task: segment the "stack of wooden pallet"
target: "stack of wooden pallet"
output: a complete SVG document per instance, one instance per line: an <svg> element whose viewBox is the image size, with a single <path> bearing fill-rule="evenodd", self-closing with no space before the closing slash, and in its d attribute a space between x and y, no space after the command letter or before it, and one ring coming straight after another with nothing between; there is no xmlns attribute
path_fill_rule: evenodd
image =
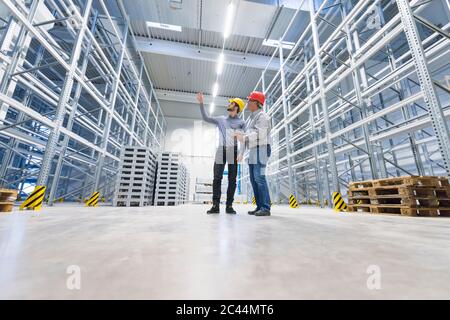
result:
<svg viewBox="0 0 450 320"><path fill-rule="evenodd" d="M444 177L420 176L404 176L406 177L391 178L350 183L348 195L349 203L348 212L362 212L392 214L398 214L410 216L450 216L450 187L448 178Z"/></svg>
<svg viewBox="0 0 450 320"><path fill-rule="evenodd" d="M15 202L17 198L17 194L18 194L17 190L5 189L0 189L0 212L11 212L13 208Z"/></svg>

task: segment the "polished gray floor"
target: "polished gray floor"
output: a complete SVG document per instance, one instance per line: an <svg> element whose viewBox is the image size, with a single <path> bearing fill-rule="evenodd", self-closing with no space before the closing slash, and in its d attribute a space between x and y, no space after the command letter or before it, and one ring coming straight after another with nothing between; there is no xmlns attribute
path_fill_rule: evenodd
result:
<svg viewBox="0 0 450 320"><path fill-rule="evenodd" d="M0 298L41 299L114 299L118 298L147 299L336 299L450 298L450 218L418 218L356 214L337 214L332 211L313 208L290 209L282 206L275 207L271 218L258 218L244 214L249 206L237 206L240 212L237 216L208 216L204 214L207 206L191 205L175 207L117 208L109 207L89 208L73 205L62 205L51 208L46 208L39 214L29 212L0 215ZM75 279L81 279L81 290L69 290L68 286L73 289Z"/></svg>

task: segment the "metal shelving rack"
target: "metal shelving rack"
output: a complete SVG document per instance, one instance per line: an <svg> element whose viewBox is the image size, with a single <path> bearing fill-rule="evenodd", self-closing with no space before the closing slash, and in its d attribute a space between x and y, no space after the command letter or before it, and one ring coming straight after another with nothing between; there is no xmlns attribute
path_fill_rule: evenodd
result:
<svg viewBox="0 0 450 320"><path fill-rule="evenodd" d="M62 197L67 199L87 196L96 190L111 199L118 169L122 145L142 146L162 150L166 123L142 57L135 47L133 35L121 1L110 4L103 0L56 1L52 0L0 0L0 9L2 13L0 41L0 124L0 169L1 185L22 191L26 186L45 185L49 191L49 204ZM117 6L114 17L110 15L107 6Z"/></svg>
<svg viewBox="0 0 450 320"><path fill-rule="evenodd" d="M281 66L277 73L264 70L255 89L265 92L267 96L266 110L272 119L273 156L267 170L273 200L287 203L290 194L294 194L299 201L319 200L322 206L331 204L331 193L337 191L345 195L348 183L354 181L404 175L449 175L450 145L447 120L450 116L450 91L445 79L450 73L450 37L450 6L447 1L367 0L319 1L303 0L274 52L271 60L278 59ZM310 15L309 24L301 34L297 34L293 49L288 51L282 48L283 41L292 41L294 21L307 4ZM241 178L249 191L248 170L245 165Z"/></svg>

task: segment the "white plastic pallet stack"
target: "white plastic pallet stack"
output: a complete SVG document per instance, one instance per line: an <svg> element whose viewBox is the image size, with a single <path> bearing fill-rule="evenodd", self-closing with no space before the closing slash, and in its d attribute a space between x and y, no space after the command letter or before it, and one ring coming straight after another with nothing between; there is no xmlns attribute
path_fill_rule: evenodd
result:
<svg viewBox="0 0 450 320"><path fill-rule="evenodd" d="M189 193L189 174L186 166L182 163L181 154L168 152L163 152L159 158L157 180L155 198L155 204L159 206L171 206L183 204L188 201Z"/></svg>
<svg viewBox="0 0 450 320"><path fill-rule="evenodd" d="M212 202L212 187L213 181L212 179L204 178L197 178L196 181L194 198L194 202L197 203L203 204L204 203L208 203Z"/></svg>
<svg viewBox="0 0 450 320"><path fill-rule="evenodd" d="M115 206L147 206L153 204L153 198L156 173L156 155L150 148L134 146L126 146L122 148L121 157L121 163L114 201Z"/></svg>

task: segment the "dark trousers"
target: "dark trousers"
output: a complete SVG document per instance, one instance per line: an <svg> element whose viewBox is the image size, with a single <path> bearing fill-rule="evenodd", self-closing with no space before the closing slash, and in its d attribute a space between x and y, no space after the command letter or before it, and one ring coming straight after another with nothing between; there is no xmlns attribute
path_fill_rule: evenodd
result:
<svg viewBox="0 0 450 320"><path fill-rule="evenodd" d="M219 147L216 152L215 158L214 169L213 192L213 203L218 205L220 203L221 193L221 186L224 169L227 162L228 164L228 181L227 198L226 205L232 205L234 200L234 196L236 188L236 180L238 168L237 159L237 147Z"/></svg>

